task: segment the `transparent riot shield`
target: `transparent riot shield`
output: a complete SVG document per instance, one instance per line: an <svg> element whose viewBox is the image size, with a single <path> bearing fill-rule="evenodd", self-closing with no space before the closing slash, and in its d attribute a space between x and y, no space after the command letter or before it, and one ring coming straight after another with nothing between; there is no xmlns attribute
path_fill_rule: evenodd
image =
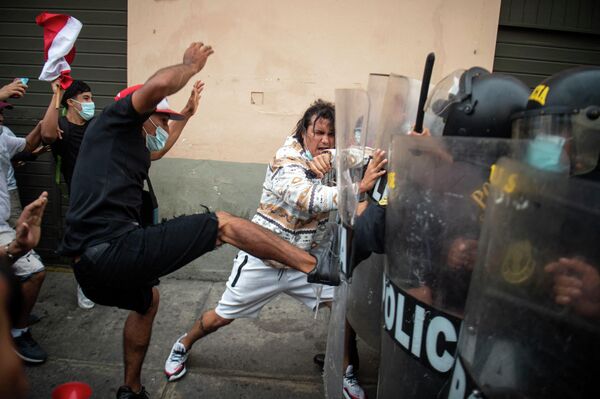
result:
<svg viewBox="0 0 600 399"><path fill-rule="evenodd" d="M379 123L375 124L373 130L369 130L369 133L366 138L366 146L388 150L391 136L396 134L405 135L410 131L415 121L416 116L421 85L421 81L400 75L390 74L386 84L384 98L378 114ZM372 111L370 119L374 119L374 115Z"/></svg>
<svg viewBox="0 0 600 399"><path fill-rule="evenodd" d="M362 178L364 161L364 143L369 112L369 97L366 91L358 89L339 89L335 91L336 114L336 153L335 157L336 177L336 182L338 189L338 213L341 223L340 230L340 267L342 272L340 285L335 288L335 293L328 330L327 344L323 376L324 380L325 396L330 399L343 398L343 376L344 372L343 363L345 346L347 301L348 293L348 282L345 276L348 269L349 254L351 250L351 230L354 220L358 203L358 184Z"/></svg>
<svg viewBox="0 0 600 399"><path fill-rule="evenodd" d="M509 140L449 137L421 137L393 135L388 170L388 202L386 218L386 260L383 293L383 326L378 391L378 398L435 398L451 375L459 332L472 271L476 262L483 215L487 202L490 174L496 161L514 151L515 143Z"/></svg>
<svg viewBox="0 0 600 399"><path fill-rule="evenodd" d="M364 138L366 134L366 126L369 116L369 97L366 91L358 89L337 89L335 93L336 115L336 154L335 158L336 182L338 189L338 213L343 225L349 227L354 223L358 201L358 183L362 179L364 150Z"/></svg>
<svg viewBox="0 0 600 399"><path fill-rule="evenodd" d="M368 90L370 101L369 121L365 138L366 148L378 148L388 151L390 137L394 134L404 134L410 130L410 117L415 118L420 88L420 81L395 74L386 75L370 74ZM350 324L362 341L378 352L380 348L381 324L381 304L380 300L382 293L383 255L373 254L358 265L354 253L351 262L353 271L351 283L349 287L347 317ZM378 187L382 192L385 188L385 184ZM377 206L375 203L369 206Z"/></svg>
<svg viewBox="0 0 600 399"><path fill-rule="evenodd" d="M600 352L600 184L550 171L541 171L514 160L503 159L495 168L492 178L477 265L473 277L458 347L458 354L452 380L443 395L451 398L483 397L490 398L600 398L598 366Z"/></svg>
<svg viewBox="0 0 600 399"><path fill-rule="evenodd" d="M387 74L370 74L369 77L367 88L369 99L369 118L367 122L366 129L367 133L364 138L364 144L366 147L367 151L376 148L377 138L381 133L384 123L382 115L386 100L386 93L388 89L391 75Z"/></svg>
<svg viewBox="0 0 600 399"><path fill-rule="evenodd" d="M343 398L343 377L344 373L343 364L345 350L346 316L348 288L348 283L344 280L335 288L334 299L328 329L327 343L325 361L323 374L324 382L325 397L331 399Z"/></svg>
<svg viewBox="0 0 600 399"><path fill-rule="evenodd" d="M378 351L380 343L379 339L380 331L380 305L379 298L381 294L381 285L382 263L375 260L376 255L364 261L365 266L354 271L356 264L353 253L349 253L349 271L348 276L352 276L348 289L347 319L357 336L374 350ZM366 133L362 139L365 146L365 161L363 167L363 173L373 149L374 137L380 133L384 122L381 117L384 108L390 75L376 74L370 74L367 89L369 100L369 117L366 127Z"/></svg>

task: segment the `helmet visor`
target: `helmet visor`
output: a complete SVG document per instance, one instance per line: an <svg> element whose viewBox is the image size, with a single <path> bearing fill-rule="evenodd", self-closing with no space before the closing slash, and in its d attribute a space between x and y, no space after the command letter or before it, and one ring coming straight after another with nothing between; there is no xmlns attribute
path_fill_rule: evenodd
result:
<svg viewBox="0 0 600 399"><path fill-rule="evenodd" d="M568 170L571 175L579 175L587 173L595 169L598 163L600 152L600 118L593 119L588 116L588 109L583 109L573 113L543 114L526 115L514 121L512 131L514 139L531 139L527 154L527 160L532 166L542 169L556 171L563 171Z"/></svg>
<svg viewBox="0 0 600 399"><path fill-rule="evenodd" d="M451 73L436 84L426 103L425 110L425 124L433 136L441 136L444 130L445 125L452 105L461 101L460 90L460 82L461 76L465 73L465 69L460 69Z"/></svg>

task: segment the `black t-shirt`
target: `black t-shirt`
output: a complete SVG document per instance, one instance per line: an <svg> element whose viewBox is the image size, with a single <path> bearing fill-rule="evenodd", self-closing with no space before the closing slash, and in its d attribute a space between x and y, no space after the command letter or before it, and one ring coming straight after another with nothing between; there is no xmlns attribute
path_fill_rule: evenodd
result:
<svg viewBox="0 0 600 399"><path fill-rule="evenodd" d="M60 169L67 184L70 190L73 173L81 144L86 130L93 120L87 122L82 125L72 124L65 116L59 117L58 124L59 128L63 131L62 135L62 139L57 139L51 146L53 154L58 163L60 161Z"/></svg>
<svg viewBox="0 0 600 399"><path fill-rule="evenodd" d="M150 152L147 150L142 132L142 125L151 113L141 115L133 108L130 95L105 108L88 128L82 143L72 179L69 209L66 216L66 230L60 250L62 255L80 255L87 247L111 240L139 226L143 187L150 165Z"/></svg>

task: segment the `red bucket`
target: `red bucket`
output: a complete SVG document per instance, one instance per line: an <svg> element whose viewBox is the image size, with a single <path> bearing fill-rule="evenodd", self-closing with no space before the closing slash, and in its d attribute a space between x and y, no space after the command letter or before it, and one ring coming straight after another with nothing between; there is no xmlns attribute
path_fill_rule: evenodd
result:
<svg viewBox="0 0 600 399"><path fill-rule="evenodd" d="M80 382L70 382L59 385L52 392L51 399L90 399L92 392L91 388L88 384Z"/></svg>

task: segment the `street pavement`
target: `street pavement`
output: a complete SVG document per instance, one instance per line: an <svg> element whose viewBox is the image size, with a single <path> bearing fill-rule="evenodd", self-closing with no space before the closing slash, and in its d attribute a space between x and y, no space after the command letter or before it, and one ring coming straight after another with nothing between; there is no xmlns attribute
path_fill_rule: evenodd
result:
<svg viewBox="0 0 600 399"><path fill-rule="evenodd" d="M290 398L324 398L321 371L312 361L314 354L325 351L329 310L322 307L315 320L314 313L298 302L283 294L264 308L258 319L242 319L199 341L192 349L186 377L177 382L167 382L163 372L164 362L174 341L188 329L201 312L214 307L222 294L231 264L224 259L231 259L231 249L198 265L185 266L196 270L182 270L171 277L162 279L160 285L161 301L143 371L143 383L152 398L170 399L181 398L259 398L263 399ZM26 367L32 398L50 398L52 390L59 384L70 381L82 381L92 386L93 398L114 398L118 387L122 384L122 329L127 311L100 306L87 310L78 309L76 302L76 284L73 274L67 268L50 268L39 299L33 311L43 319L32 327L33 336L49 354L49 360L43 365ZM361 356L361 380L371 398L376 398L377 360L375 352L359 341L359 352Z"/></svg>

